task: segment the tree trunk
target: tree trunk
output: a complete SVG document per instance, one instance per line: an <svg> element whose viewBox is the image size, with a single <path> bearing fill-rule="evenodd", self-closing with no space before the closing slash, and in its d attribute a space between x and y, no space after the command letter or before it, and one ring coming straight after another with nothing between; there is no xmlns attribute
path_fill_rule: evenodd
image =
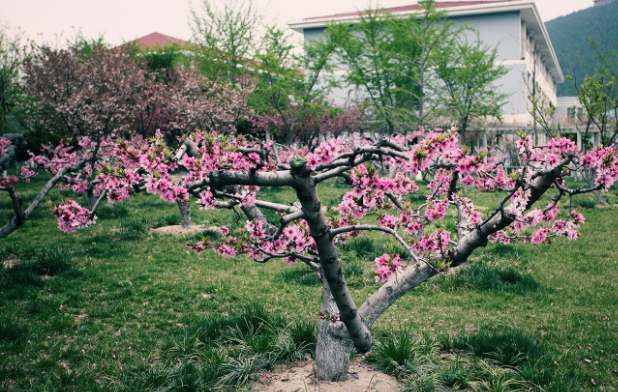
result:
<svg viewBox="0 0 618 392"><path fill-rule="evenodd" d="M609 206L609 204L604 198L598 190L594 190L592 193L597 199L601 205L605 206Z"/></svg>
<svg viewBox="0 0 618 392"><path fill-rule="evenodd" d="M94 194L94 189L88 189L82 193L83 197L86 198L88 204L88 208L91 212L92 211L95 205L98 198L99 197Z"/></svg>
<svg viewBox="0 0 618 392"><path fill-rule="evenodd" d="M191 211L190 204L188 203L183 203L179 200L177 200L177 203L180 211L182 228L189 228L191 225Z"/></svg>
<svg viewBox="0 0 618 392"><path fill-rule="evenodd" d="M342 382L347 379L350 362L350 356L353 349L354 345L351 339L347 339L335 336L330 331L331 327L327 321L321 321L320 323L316 354L316 370L318 378L326 381L337 382Z"/></svg>
<svg viewBox="0 0 618 392"><path fill-rule="evenodd" d="M594 181L592 180L596 179L596 171L592 170L591 176L588 176L584 174L583 173L582 177L588 185L590 187L594 186ZM599 203L603 206L609 206L609 204L604 198L598 190L594 190L592 193L597 199Z"/></svg>
<svg viewBox="0 0 618 392"><path fill-rule="evenodd" d="M350 339L342 338L337 336L332 333L332 327L328 321L321 320L319 326L319 332L316 353L316 371L318 378L326 381L337 382L341 382L346 380L348 375L351 353L354 348L354 342ZM326 314L340 313L332 295L328 284L321 269L320 270L320 276L322 281L323 287L321 311Z"/></svg>

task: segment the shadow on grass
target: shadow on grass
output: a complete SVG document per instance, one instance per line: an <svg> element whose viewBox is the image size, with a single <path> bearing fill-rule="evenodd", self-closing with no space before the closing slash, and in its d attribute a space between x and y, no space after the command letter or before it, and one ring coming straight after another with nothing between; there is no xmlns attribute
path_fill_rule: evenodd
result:
<svg viewBox="0 0 618 392"><path fill-rule="evenodd" d="M493 246L486 248L483 253L503 257L516 257L525 254L525 250L514 247L516 246L498 243Z"/></svg>
<svg viewBox="0 0 618 392"><path fill-rule="evenodd" d="M71 261L78 251L66 244L50 245L42 249L34 256L30 250L23 252L20 248L10 249L5 248L1 251L2 259L7 259L12 256L17 258L21 261L11 268L4 268L0 270L0 287L3 289L12 289L26 286L43 287L46 282L40 277L44 276L48 277L65 274L72 269Z"/></svg>
<svg viewBox="0 0 618 392"><path fill-rule="evenodd" d="M557 391L578 390L577 383L589 382L590 376L585 370L578 367L557 368L555 361L556 355L545 348L539 337L527 335L513 328L505 328L497 330L482 331L475 334L443 338L440 344L443 350L455 349L471 352L474 356L491 360L509 368L517 370L521 378L530 384L541 387L545 391Z"/></svg>
<svg viewBox="0 0 618 392"><path fill-rule="evenodd" d="M469 289L483 291L492 291L522 293L540 291L542 287L531 275L520 272L513 267L499 266L492 266L482 263L477 263L463 267L459 270L450 274L446 277L438 277L430 282L445 291L464 289Z"/></svg>
<svg viewBox="0 0 618 392"><path fill-rule="evenodd" d="M14 345L18 344L24 340L27 335L27 326L21 324L17 324L9 321L2 321L0 324L0 342L4 345Z"/></svg>
<svg viewBox="0 0 618 392"><path fill-rule="evenodd" d="M298 265L288 269L277 276L287 283L292 283L307 286L318 286L322 284L316 272L303 265Z"/></svg>

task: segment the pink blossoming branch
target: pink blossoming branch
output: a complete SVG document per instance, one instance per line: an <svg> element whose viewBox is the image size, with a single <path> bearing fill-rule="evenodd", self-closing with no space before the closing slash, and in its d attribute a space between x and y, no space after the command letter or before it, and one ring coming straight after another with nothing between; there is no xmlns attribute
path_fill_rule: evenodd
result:
<svg viewBox="0 0 618 392"><path fill-rule="evenodd" d="M22 226L36 210L41 204L47 195L68 173L80 171L84 167L86 160L82 159L73 161L57 171L54 175L43 187L37 196L28 207L24 209L23 202L16 190L16 184L20 182L29 182L31 178L38 174L38 170L31 170L25 167L21 168L21 176L10 176L7 179L8 186L0 189L7 192L12 202L14 216L10 221L0 228L0 238L4 238ZM0 146L5 147L11 142L4 138L0 138Z"/></svg>

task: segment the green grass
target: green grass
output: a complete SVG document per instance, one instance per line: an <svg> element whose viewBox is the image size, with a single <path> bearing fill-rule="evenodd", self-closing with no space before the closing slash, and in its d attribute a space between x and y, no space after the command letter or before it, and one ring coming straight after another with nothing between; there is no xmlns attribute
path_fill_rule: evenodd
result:
<svg viewBox="0 0 618 392"><path fill-rule="evenodd" d="M177 207L151 195L138 195L118 205L102 205L97 224L71 235L60 232L51 212L53 205L73 194L54 190L45 204L19 230L0 242L0 260L20 260L16 267L0 270L0 390L106 390L194 390L241 389L277 364L305 358L314 354L321 291L318 278L307 267L272 261L262 265L243 258L224 259L210 251L198 256L187 251L185 242L201 238L203 233L180 238L149 234L148 228L180 223ZM370 357L376 366L401 378L408 390L448 390L458 387L482 390L611 390L618 382L618 209L597 207L591 194L574 203L586 216L581 238L574 242L558 239L545 246L491 244L474 252L468 265L443 277L434 278L404 296L377 321L373 329L376 345ZM359 305L379 287L368 267L374 258L385 252L404 252L385 235L372 233L340 246L340 257L351 292ZM233 226L237 218L228 211L203 211L192 209L194 224ZM329 183L320 185L323 204L332 207L348 187ZM476 201L484 214L502 195L466 190L464 194ZM286 203L297 200L292 190L267 190L265 199ZM44 178L17 188L27 201L33 199ZM12 217L11 205L5 194L0 194L0 220ZM616 188L606 194L609 203L618 203ZM452 230L453 211L440 225ZM420 205L424 199L410 196L410 202Z"/></svg>

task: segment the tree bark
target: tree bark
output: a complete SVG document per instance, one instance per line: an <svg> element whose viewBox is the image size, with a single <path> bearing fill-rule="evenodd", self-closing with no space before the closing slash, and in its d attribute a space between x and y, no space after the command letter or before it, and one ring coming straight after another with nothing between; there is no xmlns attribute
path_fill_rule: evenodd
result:
<svg viewBox="0 0 618 392"><path fill-rule="evenodd" d="M604 206L609 206L609 204L604 198L598 190L593 190L595 191L591 191L601 205ZM593 182L590 177L583 174L582 173L582 177L584 180L588 185L590 187L594 186ZM596 178L596 172L593 172L591 177L594 179Z"/></svg>
<svg viewBox="0 0 618 392"><path fill-rule="evenodd" d="M328 321L320 321L316 355L316 372L319 379L332 382L342 382L346 380L349 372L350 358L351 353L354 348L354 345L351 339L343 338L334 335L331 331L331 327Z"/></svg>
<svg viewBox="0 0 618 392"><path fill-rule="evenodd" d="M89 188L85 191L82 192L83 197L86 198L88 204L88 208L91 212L93 210L97 202L98 196L94 195L94 190Z"/></svg>
<svg viewBox="0 0 618 392"><path fill-rule="evenodd" d="M190 204L188 203L183 203L179 200L177 200L177 203L180 211L182 228L189 228L191 225L191 211Z"/></svg>
<svg viewBox="0 0 618 392"><path fill-rule="evenodd" d="M354 342L350 339L339 337L332 333L333 328L328 321L321 320L319 326L319 330L316 353L316 371L318 378L326 381L341 382L346 380L349 372L350 357L351 353L354 348ZM323 287L321 311L326 314L340 313L338 308L332 295L327 281L320 268L320 275Z"/></svg>

